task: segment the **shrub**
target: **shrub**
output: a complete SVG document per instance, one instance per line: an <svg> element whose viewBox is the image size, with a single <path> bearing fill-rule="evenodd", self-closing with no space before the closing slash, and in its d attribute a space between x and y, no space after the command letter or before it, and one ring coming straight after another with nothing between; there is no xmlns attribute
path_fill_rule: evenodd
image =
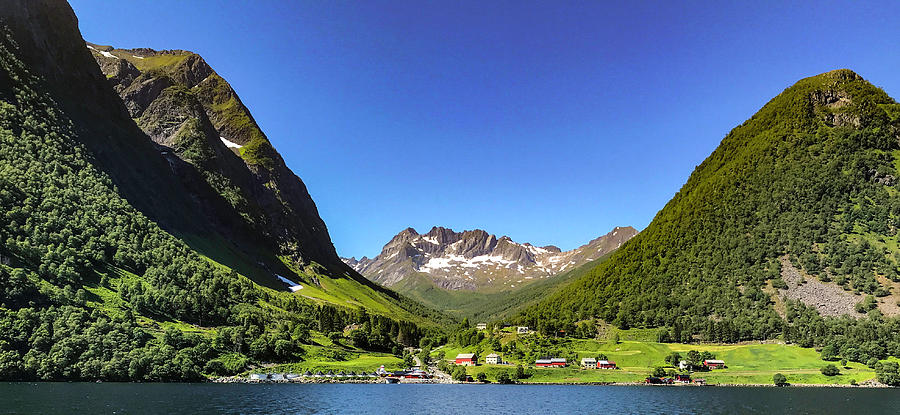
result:
<svg viewBox="0 0 900 415"><path fill-rule="evenodd" d="M832 363L821 368L820 370L823 375L830 376L834 376L840 374L840 372L838 368L834 365Z"/></svg>
<svg viewBox="0 0 900 415"><path fill-rule="evenodd" d="M787 384L787 380L785 376L784 375L780 373L776 373L773 377L773 383L777 386L783 386Z"/></svg>

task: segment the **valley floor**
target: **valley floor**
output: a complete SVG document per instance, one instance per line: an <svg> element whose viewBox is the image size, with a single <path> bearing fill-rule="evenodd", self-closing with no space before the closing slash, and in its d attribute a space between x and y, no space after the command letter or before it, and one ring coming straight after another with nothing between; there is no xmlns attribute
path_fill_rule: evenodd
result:
<svg viewBox="0 0 900 415"><path fill-rule="evenodd" d="M704 379L707 385L773 385L773 376L778 373L785 375L789 384L796 385L850 386L852 381L861 385L875 385L875 371L861 363L850 362L844 367L838 362L822 361L817 350L786 344L691 344L661 343L638 341L604 342L593 340L566 340L561 345L569 353L574 353L579 357L594 357L601 353L619 366L617 370L581 369L577 361L564 368L536 368L533 361L510 359L510 364L498 365L483 364L467 367L467 374L474 377L483 372L489 381L496 381L501 373L514 374L517 365L521 364L529 376L519 382L536 384L623 383L632 384L643 381L655 367L673 368L665 363L665 357L674 351L684 356L689 350L708 351L727 363L725 369L692 372L692 379ZM475 347L459 348L448 347L442 349L446 360L451 361L459 353L476 351ZM840 368L840 374L833 376L822 375L820 368L832 363ZM492 351L483 350L482 354L486 355Z"/></svg>

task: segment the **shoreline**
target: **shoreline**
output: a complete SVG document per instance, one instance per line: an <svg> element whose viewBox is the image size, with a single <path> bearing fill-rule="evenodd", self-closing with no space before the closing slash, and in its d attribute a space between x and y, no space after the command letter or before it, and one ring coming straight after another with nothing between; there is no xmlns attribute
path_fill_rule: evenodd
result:
<svg viewBox="0 0 900 415"><path fill-rule="evenodd" d="M779 386L772 384L699 384L648 384L644 382L516 382L507 385L534 386L630 386L653 387L694 387L698 388L709 387L754 387L777 388L856 388L860 389L893 388L890 386L874 382L868 382L855 385L843 384L790 384L783 386ZM388 384L383 378L367 380L306 379L300 380L280 380L276 381L270 380L263 381L234 377L212 379L204 383L263 384ZM441 380L401 380L396 384L464 385L505 385L493 382L484 383L478 382L464 382Z"/></svg>

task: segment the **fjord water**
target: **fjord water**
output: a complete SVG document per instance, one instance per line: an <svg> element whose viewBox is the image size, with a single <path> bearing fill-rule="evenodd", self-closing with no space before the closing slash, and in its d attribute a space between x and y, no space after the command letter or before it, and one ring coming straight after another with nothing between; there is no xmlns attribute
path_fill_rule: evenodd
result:
<svg viewBox="0 0 900 415"><path fill-rule="evenodd" d="M231 413L362 414L512 414L600 413L731 414L764 414L895 413L900 405L900 391L895 389L731 387L697 387L481 385L287 384L254 385L246 384L16 383L0 383L0 413L44 414L109 413L126 414Z"/></svg>

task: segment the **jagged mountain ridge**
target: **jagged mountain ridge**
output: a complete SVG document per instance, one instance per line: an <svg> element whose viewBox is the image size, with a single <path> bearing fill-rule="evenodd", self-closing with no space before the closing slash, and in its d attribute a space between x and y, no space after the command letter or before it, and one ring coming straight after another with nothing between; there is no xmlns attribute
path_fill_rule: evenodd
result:
<svg viewBox="0 0 900 415"><path fill-rule="evenodd" d="M368 278L383 285L390 287L415 274L427 275L439 287L450 290L503 290L514 289L530 282L556 275L603 256L616 249L638 233L633 227L617 227L604 236L599 237L580 247L564 252L552 245L540 247L527 243L517 243L507 236L498 237L480 229L458 232L442 227L433 227L427 234L419 234L413 227L403 230L384 246L382 252L374 258L344 258L346 263Z"/></svg>
<svg viewBox="0 0 900 415"><path fill-rule="evenodd" d="M110 83L121 98L129 115L150 138L175 173L192 189L209 187L241 217L256 239L253 245L262 244L300 269L317 263L333 274L346 274L349 270L338 258L325 226L303 182L287 167L230 85L210 67L200 55L184 50L120 49L88 43L87 47ZM232 227L225 227L224 233L234 233Z"/></svg>

